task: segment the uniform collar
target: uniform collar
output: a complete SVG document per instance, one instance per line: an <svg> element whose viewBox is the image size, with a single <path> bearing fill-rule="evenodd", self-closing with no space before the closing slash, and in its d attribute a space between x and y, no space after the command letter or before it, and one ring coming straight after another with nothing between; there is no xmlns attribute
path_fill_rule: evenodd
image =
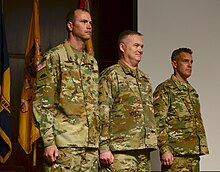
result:
<svg viewBox="0 0 220 172"><path fill-rule="evenodd" d="M124 72L128 75L132 75L134 77L138 76L136 75L138 74L139 75L140 74L138 68L137 68L134 70L132 69L120 60L119 59L118 63L122 68Z"/></svg>
<svg viewBox="0 0 220 172"><path fill-rule="evenodd" d="M73 62L74 61L78 63L79 64L89 64L93 63L91 61L93 57L92 58L87 54L85 50L80 51L76 49L73 48L69 42L70 41L65 40L64 44L65 50L66 48L67 56L68 60Z"/></svg>
<svg viewBox="0 0 220 172"><path fill-rule="evenodd" d="M190 91L195 89L190 85L191 84L187 81L181 81L177 79L173 74L171 77L172 80L178 88L180 90L189 90Z"/></svg>

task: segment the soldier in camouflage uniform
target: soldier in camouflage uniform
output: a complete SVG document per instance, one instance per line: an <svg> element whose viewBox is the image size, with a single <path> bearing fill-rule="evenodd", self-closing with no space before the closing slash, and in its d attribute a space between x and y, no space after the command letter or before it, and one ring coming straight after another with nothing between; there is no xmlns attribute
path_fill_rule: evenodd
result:
<svg viewBox="0 0 220 172"><path fill-rule="evenodd" d="M63 43L53 48L44 54L43 59L38 68L36 84L35 97L33 104L36 121L39 127L44 147L44 156L46 160L45 167L45 171L67 171L94 172L98 171L99 122L98 88L99 73L97 63L94 57L86 53L83 49L86 40L90 38L92 30L91 17L88 11L84 9L76 9L69 12L66 19L66 25L68 33L68 39Z"/></svg>
<svg viewBox="0 0 220 172"><path fill-rule="evenodd" d="M162 172L199 172L200 155L204 155L209 153L207 143L203 122L201 117L200 108L199 97L195 89L191 86L187 80L187 78L191 76L193 59L192 58L192 53L191 49L185 48L179 48L173 52L171 57L174 73L171 78L160 84L156 89L154 93L154 103L155 117L157 122L158 130L158 146L159 146L162 164Z"/></svg>
<svg viewBox="0 0 220 172"><path fill-rule="evenodd" d="M140 33L133 31L124 31L119 36L118 42L119 50L119 59L118 63L106 69L101 73L100 82L100 117L101 121L100 144L100 152L101 172L109 171L116 172L146 172L151 171L150 158L150 151L157 148L157 139L156 128L153 110L153 100L152 89L149 77L138 68L138 65L141 59L143 52L143 47L142 36Z"/></svg>

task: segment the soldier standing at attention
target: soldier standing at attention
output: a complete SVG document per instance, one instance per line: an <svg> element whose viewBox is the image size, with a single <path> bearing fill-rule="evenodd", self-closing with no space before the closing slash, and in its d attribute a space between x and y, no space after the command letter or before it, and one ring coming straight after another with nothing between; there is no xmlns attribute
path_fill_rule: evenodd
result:
<svg viewBox="0 0 220 172"><path fill-rule="evenodd" d="M101 73L100 82L100 117L101 121L100 154L101 172L109 171L120 172L151 172L150 155L150 151L151 151L157 148L157 139L155 122L153 110L152 98L152 89L149 77L138 68L138 65L142 58L143 50L142 34L138 32L128 30L121 33L118 38L119 58L118 64L109 67Z"/></svg>
<svg viewBox="0 0 220 172"><path fill-rule="evenodd" d="M171 78L160 84L156 89L154 93L154 101L155 117L157 122L158 130L158 146L159 146L162 164L162 172L199 172L200 155L204 155L209 153L207 143L203 122L201 117L200 108L199 97L195 89L191 86L187 80L191 76L193 59L192 56L192 50L187 48L180 48L172 52L171 59L174 73Z"/></svg>
<svg viewBox="0 0 220 172"><path fill-rule="evenodd" d="M66 26L68 33L68 37L65 42L53 48L44 54L42 62L38 67L37 79L36 83L35 98L33 104L33 109L37 124L39 127L44 147L44 155L46 162L44 165L45 171L67 171L71 172L75 171L86 172L98 172L98 157L99 135L98 81L99 77L97 62L95 58L86 53L84 50L85 41L91 37L92 29L92 22L90 14L86 9L76 9L69 12L66 18Z"/></svg>

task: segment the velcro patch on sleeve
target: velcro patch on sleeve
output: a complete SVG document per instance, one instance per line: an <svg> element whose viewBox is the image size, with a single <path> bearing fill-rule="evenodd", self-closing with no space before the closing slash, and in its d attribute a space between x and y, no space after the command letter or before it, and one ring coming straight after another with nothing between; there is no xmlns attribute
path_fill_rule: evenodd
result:
<svg viewBox="0 0 220 172"><path fill-rule="evenodd" d="M50 75L46 67L44 67L38 71L37 74L37 85L40 86L45 85L51 81L49 81L50 79Z"/></svg>

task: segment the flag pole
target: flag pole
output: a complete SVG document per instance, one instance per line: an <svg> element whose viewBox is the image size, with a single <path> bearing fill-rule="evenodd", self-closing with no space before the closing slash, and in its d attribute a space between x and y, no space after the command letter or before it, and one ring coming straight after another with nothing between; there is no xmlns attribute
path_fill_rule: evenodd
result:
<svg viewBox="0 0 220 172"><path fill-rule="evenodd" d="M33 155L33 166L36 166L36 162L37 152L37 141L34 142Z"/></svg>

